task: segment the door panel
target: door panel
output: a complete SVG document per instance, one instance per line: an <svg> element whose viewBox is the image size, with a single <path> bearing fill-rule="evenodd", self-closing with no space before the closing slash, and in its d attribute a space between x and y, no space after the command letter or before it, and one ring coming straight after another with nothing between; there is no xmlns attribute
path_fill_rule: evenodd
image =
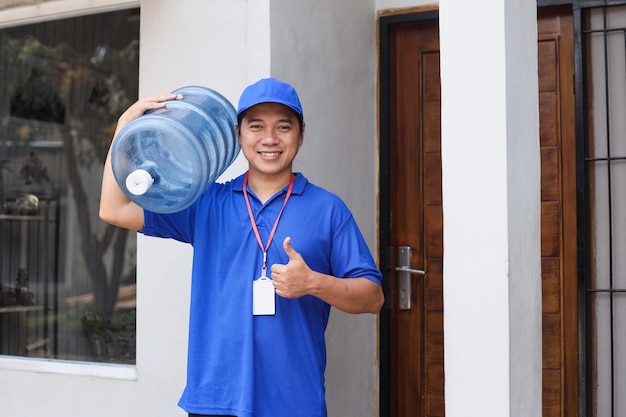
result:
<svg viewBox="0 0 626 417"><path fill-rule="evenodd" d="M540 9L538 19L538 39L541 175L541 228L543 358L543 417L578 417L578 347L577 324L577 256L575 128L574 123L574 92L573 25L571 8Z"/></svg>
<svg viewBox="0 0 626 417"><path fill-rule="evenodd" d="M441 188L439 49L437 21L429 21L394 26L390 33L390 113L391 117L390 134L390 243L391 265L397 265L397 247L411 246L411 268L425 270L425 275L411 275L411 310L399 309L398 274L393 270L390 275L391 332L391 415L399 417L444 416L444 407L442 266L443 262L443 222Z"/></svg>

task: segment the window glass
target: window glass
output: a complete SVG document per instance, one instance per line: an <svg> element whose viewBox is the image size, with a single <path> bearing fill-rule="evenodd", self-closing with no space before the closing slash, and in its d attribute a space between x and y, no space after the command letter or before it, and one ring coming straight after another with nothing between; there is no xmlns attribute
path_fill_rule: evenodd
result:
<svg viewBox="0 0 626 417"><path fill-rule="evenodd" d="M120 11L0 29L0 354L100 362L135 363L135 262L136 234L103 223L98 217L100 185L103 164L119 114L138 98L139 9Z"/></svg>

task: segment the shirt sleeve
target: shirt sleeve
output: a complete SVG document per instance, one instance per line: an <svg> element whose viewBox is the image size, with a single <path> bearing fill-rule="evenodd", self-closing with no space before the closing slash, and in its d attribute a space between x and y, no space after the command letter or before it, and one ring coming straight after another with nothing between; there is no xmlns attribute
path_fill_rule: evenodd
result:
<svg viewBox="0 0 626 417"><path fill-rule="evenodd" d="M162 214L144 210L144 226L140 232L144 235L163 238L170 238L185 243L193 243L193 220L195 213L195 204L188 208L176 213L168 214Z"/></svg>
<svg viewBox="0 0 626 417"><path fill-rule="evenodd" d="M382 274L377 267L369 249L355 220L349 212L340 226L335 230L332 242L331 259L331 266L333 275L340 278L365 278L375 282L380 285L382 281Z"/></svg>

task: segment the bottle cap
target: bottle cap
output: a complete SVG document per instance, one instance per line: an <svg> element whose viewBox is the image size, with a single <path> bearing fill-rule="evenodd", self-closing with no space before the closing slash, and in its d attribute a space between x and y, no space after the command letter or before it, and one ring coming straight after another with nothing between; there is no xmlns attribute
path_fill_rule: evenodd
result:
<svg viewBox="0 0 626 417"><path fill-rule="evenodd" d="M137 169L129 174L126 179L125 183L127 188L129 192L135 195L144 195L154 182L154 179L151 174L147 171L143 169Z"/></svg>

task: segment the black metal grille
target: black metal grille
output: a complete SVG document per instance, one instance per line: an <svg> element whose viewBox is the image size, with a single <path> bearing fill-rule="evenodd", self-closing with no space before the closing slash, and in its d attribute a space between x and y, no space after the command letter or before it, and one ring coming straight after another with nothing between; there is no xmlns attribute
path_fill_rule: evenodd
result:
<svg viewBox="0 0 626 417"><path fill-rule="evenodd" d="M577 27L577 72L583 83L584 99L578 109L577 119L582 120L582 129L578 129L579 149L583 150L578 185L583 187L579 201L582 211L582 255L581 259L582 273L584 332L585 380L585 415L596 417L614 417L626 415L626 404L619 394L619 387L626 383L626 361L623 353L626 349L626 281L626 199L623 190L626 185L626 130L622 125L626 117L626 55L626 7L614 1L587 2L574 7L579 20Z"/></svg>

